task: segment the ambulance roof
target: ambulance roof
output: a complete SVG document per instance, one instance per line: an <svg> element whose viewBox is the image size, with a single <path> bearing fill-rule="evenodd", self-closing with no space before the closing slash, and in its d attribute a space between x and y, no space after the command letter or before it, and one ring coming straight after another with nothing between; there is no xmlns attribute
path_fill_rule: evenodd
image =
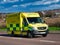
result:
<svg viewBox="0 0 60 45"><path fill-rule="evenodd" d="M22 13L22 15L24 15L26 17L39 17L41 16L37 13Z"/></svg>

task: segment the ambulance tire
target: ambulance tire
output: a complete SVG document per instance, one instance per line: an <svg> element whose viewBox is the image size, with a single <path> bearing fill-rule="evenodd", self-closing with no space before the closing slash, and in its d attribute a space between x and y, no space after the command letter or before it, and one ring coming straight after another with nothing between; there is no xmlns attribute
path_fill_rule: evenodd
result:
<svg viewBox="0 0 60 45"><path fill-rule="evenodd" d="M45 37L48 35L46 34L41 35L44 37Z"/></svg>
<svg viewBox="0 0 60 45"><path fill-rule="evenodd" d="M12 31L11 34L12 37L16 36L14 35L14 31Z"/></svg>
<svg viewBox="0 0 60 45"><path fill-rule="evenodd" d="M28 31L27 34L28 39L29 38L33 38L34 36L33 32L32 31Z"/></svg>
<svg viewBox="0 0 60 45"><path fill-rule="evenodd" d="M46 37L49 32L49 30L48 31L47 29L46 34L41 35L44 37Z"/></svg>

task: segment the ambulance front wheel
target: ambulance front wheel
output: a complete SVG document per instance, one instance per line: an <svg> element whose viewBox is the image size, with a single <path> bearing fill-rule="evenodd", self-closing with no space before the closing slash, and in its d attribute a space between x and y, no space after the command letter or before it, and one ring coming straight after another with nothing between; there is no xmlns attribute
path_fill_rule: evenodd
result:
<svg viewBox="0 0 60 45"><path fill-rule="evenodd" d="M45 37L48 35L46 34L41 35L44 37Z"/></svg>
<svg viewBox="0 0 60 45"><path fill-rule="evenodd" d="M48 29L45 34L42 34L43 37L46 37L48 35L49 31Z"/></svg>
<svg viewBox="0 0 60 45"><path fill-rule="evenodd" d="M28 39L29 38L33 38L34 36L33 32L31 31L32 32L27 32Z"/></svg>

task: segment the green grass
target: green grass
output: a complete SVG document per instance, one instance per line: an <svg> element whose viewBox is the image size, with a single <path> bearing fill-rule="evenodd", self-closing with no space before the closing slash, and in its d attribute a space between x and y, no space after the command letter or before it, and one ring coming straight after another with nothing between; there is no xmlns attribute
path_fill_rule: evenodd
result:
<svg viewBox="0 0 60 45"><path fill-rule="evenodd" d="M54 31L60 31L60 27L49 27L49 30Z"/></svg>
<svg viewBox="0 0 60 45"><path fill-rule="evenodd" d="M4 28L5 27L0 27L0 31L6 31L6 27Z"/></svg>

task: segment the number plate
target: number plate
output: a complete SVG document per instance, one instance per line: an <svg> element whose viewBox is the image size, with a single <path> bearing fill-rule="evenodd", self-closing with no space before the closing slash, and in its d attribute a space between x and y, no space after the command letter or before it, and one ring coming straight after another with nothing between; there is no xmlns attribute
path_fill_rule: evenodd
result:
<svg viewBox="0 0 60 45"><path fill-rule="evenodd" d="M40 34L45 34L47 32L40 32Z"/></svg>

